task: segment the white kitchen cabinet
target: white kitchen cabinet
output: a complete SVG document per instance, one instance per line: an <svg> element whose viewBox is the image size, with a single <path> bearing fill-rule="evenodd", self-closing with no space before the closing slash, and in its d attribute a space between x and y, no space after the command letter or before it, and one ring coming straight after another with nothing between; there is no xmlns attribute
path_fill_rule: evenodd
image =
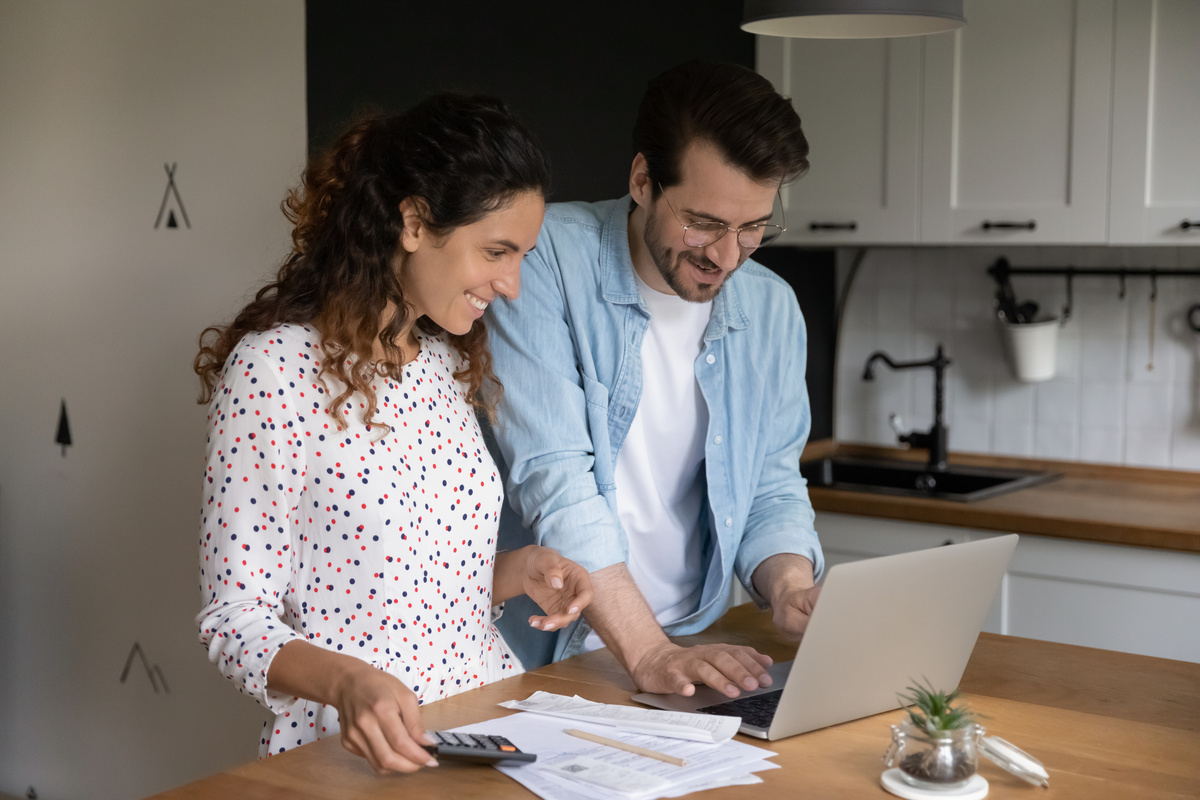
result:
<svg viewBox="0 0 1200 800"><path fill-rule="evenodd" d="M758 37L758 68L795 104L810 139L812 170L783 194L789 229L781 243L844 245L885 244L1200 244L1200 90L1200 2L1190 0L966 0L967 26L953 33L892 40L810 40Z"/></svg>
<svg viewBox="0 0 1200 800"><path fill-rule="evenodd" d="M790 98L801 118L811 149L811 168L805 177L782 191L788 231L780 243L803 244L836 244L917 243L920 206L918 187L920 104L920 61L922 44L918 38L859 40L810 40L758 37L758 71L770 79L779 93Z"/></svg>
<svg viewBox="0 0 1200 800"><path fill-rule="evenodd" d="M1181 660L1200 662L1200 555L1133 547L1023 535L1007 575L1005 634Z"/></svg>
<svg viewBox="0 0 1200 800"><path fill-rule="evenodd" d="M921 240L927 243L1023 244L1028 243L1101 243L1106 242L1113 27L1113 0L968 0L965 7L967 26L951 34L927 37L923 65Z"/></svg>
<svg viewBox="0 0 1200 800"><path fill-rule="evenodd" d="M984 627L985 631L1160 657L1200 662L1200 555L1022 534L996 603ZM1000 535L991 531L819 512L816 521L828 565Z"/></svg>
<svg viewBox="0 0 1200 800"><path fill-rule="evenodd" d="M1113 96L1112 185L1110 204L1110 242L1117 244L1140 244L1185 245L1200 244L1200 88L1200 4L1194 0L1117 0L1116 37Z"/></svg>

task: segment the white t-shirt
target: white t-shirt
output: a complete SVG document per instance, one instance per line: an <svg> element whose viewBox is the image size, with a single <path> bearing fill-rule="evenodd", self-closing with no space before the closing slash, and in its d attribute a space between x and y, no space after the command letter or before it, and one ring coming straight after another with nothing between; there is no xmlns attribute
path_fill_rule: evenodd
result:
<svg viewBox="0 0 1200 800"><path fill-rule="evenodd" d="M695 376L695 364L712 311L712 303L693 303L651 288L635 274L639 290L650 311L651 320L642 343L642 391L638 409L616 459L615 474L618 514L629 543L628 569L659 623L666 626L696 611L703 587L702 543L699 524L705 495L703 464L709 413ZM594 631L585 640L585 651L605 646Z"/></svg>

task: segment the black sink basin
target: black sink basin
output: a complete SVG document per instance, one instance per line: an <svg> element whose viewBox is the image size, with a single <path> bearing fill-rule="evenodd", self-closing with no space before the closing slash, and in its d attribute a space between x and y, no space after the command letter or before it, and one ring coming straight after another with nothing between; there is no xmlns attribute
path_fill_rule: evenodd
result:
<svg viewBox="0 0 1200 800"><path fill-rule="evenodd" d="M873 493L970 502L997 496L1054 479L1057 474L1022 470L951 465L942 471L930 470L926 464L918 462L875 460L847 456L820 459L801 463L800 470L810 486Z"/></svg>

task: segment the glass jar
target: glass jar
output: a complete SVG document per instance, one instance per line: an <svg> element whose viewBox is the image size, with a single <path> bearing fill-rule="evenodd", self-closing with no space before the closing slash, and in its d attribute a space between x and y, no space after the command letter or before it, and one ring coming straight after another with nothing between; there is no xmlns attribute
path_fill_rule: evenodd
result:
<svg viewBox="0 0 1200 800"><path fill-rule="evenodd" d="M943 736L935 738L916 726L909 719L898 725L891 725L892 741L883 757L885 766L898 768L903 781L917 788L928 790L945 790L963 786L976 773L978 761L978 740L986 733L982 726L971 724L959 729L945 731Z"/></svg>

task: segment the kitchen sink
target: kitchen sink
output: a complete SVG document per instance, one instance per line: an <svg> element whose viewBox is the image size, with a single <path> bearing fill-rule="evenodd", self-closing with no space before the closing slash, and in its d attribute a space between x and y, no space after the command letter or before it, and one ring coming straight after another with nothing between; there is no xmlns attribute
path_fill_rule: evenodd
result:
<svg viewBox="0 0 1200 800"><path fill-rule="evenodd" d="M968 502L986 499L1049 481L1060 476L1053 473L1013 469L950 465L944 470L932 470L926 463L894 460L879 460L845 456L819 459L800 463L800 471L811 487Z"/></svg>

